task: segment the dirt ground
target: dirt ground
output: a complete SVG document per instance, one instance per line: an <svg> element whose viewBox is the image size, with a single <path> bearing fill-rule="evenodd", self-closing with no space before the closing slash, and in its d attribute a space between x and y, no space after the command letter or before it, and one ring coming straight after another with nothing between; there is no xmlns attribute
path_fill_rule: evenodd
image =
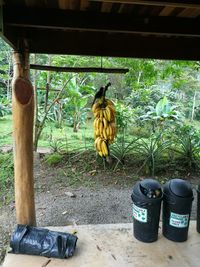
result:
<svg viewBox="0 0 200 267"><path fill-rule="evenodd" d="M38 226L61 226L81 224L95 224L118 223L132 222L132 206L131 195L132 187L138 178L132 174L130 169L117 171L115 173L94 168L94 160L91 159L87 168L82 171L81 176L76 174L81 171L76 167L81 163L86 165L83 158L79 158L77 162L71 163L70 170L63 170L63 168L50 168L41 163L40 155L36 155L34 168L35 178L35 191L37 223ZM14 228L15 224L15 206L13 200L10 204L2 206L0 212L0 263L3 258L9 243L10 235ZM192 219L196 219L196 193L194 189L195 199L193 204ZM191 177L190 180L194 188L198 182L198 177ZM141 179L145 177L138 177Z"/></svg>

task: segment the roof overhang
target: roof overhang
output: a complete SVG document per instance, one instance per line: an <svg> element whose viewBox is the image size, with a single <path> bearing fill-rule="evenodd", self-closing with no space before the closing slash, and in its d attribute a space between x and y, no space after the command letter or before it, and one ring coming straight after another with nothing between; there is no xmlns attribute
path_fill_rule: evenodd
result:
<svg viewBox="0 0 200 267"><path fill-rule="evenodd" d="M3 19L2 28L0 22L0 30L3 29L3 36L12 46L16 50L24 49L24 42L28 46L29 52L34 53L66 54L104 56L150 58L175 59L200 60L200 1L148 1L114 0L98 1L94 0L90 1L93 5L102 4L112 5L118 3L129 6L133 5L138 7L134 14L130 12L103 12L103 9L86 10L78 9L70 9L52 8L43 6L41 7L35 4L31 5L29 4L37 1L24 1L30 5L19 5L21 1L12 1L10 0L5 2L3 9ZM191 11L191 8L196 16L178 16L166 15L162 9L172 9L177 7ZM140 8L145 6L154 10L160 6L158 15L151 15L147 14L141 15ZM71 1L58 1L59 5L62 2L69 2ZM81 3L85 3L87 0L82 0Z"/></svg>

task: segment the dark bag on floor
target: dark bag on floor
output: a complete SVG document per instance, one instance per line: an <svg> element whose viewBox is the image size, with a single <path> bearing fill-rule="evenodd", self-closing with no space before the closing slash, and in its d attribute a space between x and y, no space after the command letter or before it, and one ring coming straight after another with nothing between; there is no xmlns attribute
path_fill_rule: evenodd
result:
<svg viewBox="0 0 200 267"><path fill-rule="evenodd" d="M12 249L11 253L20 254L38 255L48 257L60 258L64 259L72 256L74 252L76 247L77 237L71 234L60 232L51 231L47 229L38 228L25 225L17 225L16 229L11 237L10 246Z"/></svg>

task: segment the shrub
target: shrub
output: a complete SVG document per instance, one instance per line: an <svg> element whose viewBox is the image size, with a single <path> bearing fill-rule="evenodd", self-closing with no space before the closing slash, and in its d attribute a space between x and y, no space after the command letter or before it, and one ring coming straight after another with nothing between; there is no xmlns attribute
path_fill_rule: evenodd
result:
<svg viewBox="0 0 200 267"><path fill-rule="evenodd" d="M63 159L63 155L62 155L58 153L52 153L54 154L46 155L44 159L45 163L47 163L47 165L52 166L54 166L60 163Z"/></svg>
<svg viewBox="0 0 200 267"><path fill-rule="evenodd" d="M134 138L130 140L127 140L125 134L125 128L123 132L120 136L118 136L114 144L112 146L111 144L110 150L111 156L117 160L117 162L114 168L114 170L116 169L119 163L124 164L124 161L127 156L133 152L136 142L138 139L139 138Z"/></svg>
<svg viewBox="0 0 200 267"><path fill-rule="evenodd" d="M159 133L160 134L153 134L147 139L141 139L137 140L134 149L137 155L142 158L143 162L143 163L139 171L143 168L145 168L148 170L148 174L152 176L154 176L157 164L163 157L163 154L165 150L169 147L170 143L168 140L163 140L163 136Z"/></svg>
<svg viewBox="0 0 200 267"><path fill-rule="evenodd" d="M172 149L175 152L179 155L179 158L185 166L189 167L190 169L194 167L198 167L199 166L200 154L200 132L195 130L194 127L190 126L186 125L188 126L184 126L177 129L175 139L173 140Z"/></svg>

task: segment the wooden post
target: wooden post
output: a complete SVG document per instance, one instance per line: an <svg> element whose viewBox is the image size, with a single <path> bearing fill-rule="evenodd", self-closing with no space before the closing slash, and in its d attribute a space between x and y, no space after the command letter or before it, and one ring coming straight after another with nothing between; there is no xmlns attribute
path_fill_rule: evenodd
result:
<svg viewBox="0 0 200 267"><path fill-rule="evenodd" d="M23 55L17 52L14 52L13 56L14 70L14 75L12 83L12 98L13 103L12 107L13 111L14 151L14 159L15 181L15 195L16 213L17 223L20 224L36 225L34 195L33 166L33 130L34 108L34 99L33 88L29 79L29 55L26 51Z"/></svg>

